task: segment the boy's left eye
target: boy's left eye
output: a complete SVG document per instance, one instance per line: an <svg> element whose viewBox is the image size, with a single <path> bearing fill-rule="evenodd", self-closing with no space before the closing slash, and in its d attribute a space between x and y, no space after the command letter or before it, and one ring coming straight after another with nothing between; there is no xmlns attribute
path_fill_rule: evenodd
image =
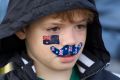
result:
<svg viewBox="0 0 120 80"><path fill-rule="evenodd" d="M55 32L60 30L60 28L56 26L57 27L50 28L46 30L49 31Z"/></svg>
<svg viewBox="0 0 120 80"><path fill-rule="evenodd" d="M87 27L87 26L83 24L80 24L75 27L80 30L88 28Z"/></svg>

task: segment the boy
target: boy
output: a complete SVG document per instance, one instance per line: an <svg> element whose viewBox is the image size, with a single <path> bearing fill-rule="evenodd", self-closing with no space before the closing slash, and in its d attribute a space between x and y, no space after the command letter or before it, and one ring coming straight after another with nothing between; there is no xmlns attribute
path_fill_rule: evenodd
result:
<svg viewBox="0 0 120 80"><path fill-rule="evenodd" d="M1 65L2 66L9 62L11 62L13 66L13 70L12 70L8 73L4 75L1 75L1 79L4 80L57 80L92 80L118 80L120 79L113 75L109 72L103 69L108 62L109 60L109 55L105 48L104 47L101 37L101 29L100 25L98 21L97 15L93 1L71 0L36 0L31 1L29 0L24 1L18 0L17 1L11 0L9 4L8 12L4 20L0 26L0 35L2 47L1 52L1 56L2 56L0 61ZM2 57L8 58L5 60Z"/></svg>

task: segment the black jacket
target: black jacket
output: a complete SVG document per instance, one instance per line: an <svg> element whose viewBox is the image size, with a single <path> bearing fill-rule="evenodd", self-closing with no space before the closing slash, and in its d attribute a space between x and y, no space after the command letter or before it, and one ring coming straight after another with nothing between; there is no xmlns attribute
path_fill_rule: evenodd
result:
<svg viewBox="0 0 120 80"><path fill-rule="evenodd" d="M120 78L119 78L111 73L112 72L106 71L104 68L107 66L102 64L104 63L100 62L102 61L98 61L94 62L93 60L93 63L91 62L92 60L92 59L89 57L93 55L87 56L83 54L81 54L81 57L83 57L83 59L80 59L76 62L81 65L78 65L78 66L80 73L80 77L81 79L79 80L120 80ZM21 53L19 56L18 54L13 57L12 59L11 57L10 63L11 61L13 66L13 70L12 70L6 74L0 75L0 80L38 80L33 67L32 60L28 57L29 56L23 53L25 52L21 52ZM88 63L89 61L91 64L88 65L86 61L83 60L87 59ZM80 69L83 68L86 70L85 72Z"/></svg>
<svg viewBox="0 0 120 80"><path fill-rule="evenodd" d="M4 19L0 25L0 67L2 67L8 63L12 61L14 69L10 72L4 75L0 75L0 80L35 80L37 79L35 73L32 68L32 62L22 51L26 50L25 49L24 40L23 42L17 38L14 34L15 32L19 30L23 27L26 26L33 21L41 17L57 12L78 8L83 8L91 10L94 14L95 15L93 23L88 24L87 37L85 46L83 52L81 56L77 62L80 73L81 80L118 80L120 79L109 72L104 70L104 69L108 62L109 63L110 58L109 54L105 48L104 45L102 38L102 32L100 22L99 24L98 14L93 0L10 0L8 8L7 13ZM24 59L29 63L25 64L23 60Z"/></svg>

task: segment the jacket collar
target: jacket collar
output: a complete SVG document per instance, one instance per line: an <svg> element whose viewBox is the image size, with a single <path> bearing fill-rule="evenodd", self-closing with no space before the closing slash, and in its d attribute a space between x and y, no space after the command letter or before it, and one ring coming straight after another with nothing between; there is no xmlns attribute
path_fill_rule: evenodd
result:
<svg viewBox="0 0 120 80"><path fill-rule="evenodd" d="M76 63L80 72L80 75L81 79L85 79L91 76L96 74L96 73L100 71L105 67L107 63L105 63L96 56L92 54L89 53L89 54L82 53L80 56L80 57ZM17 60L13 60L17 62L14 62L18 64L16 65L19 65L20 68L25 70L30 77L33 78L35 78L36 77L35 72L36 72L34 67L32 63L32 61L27 55L23 53L21 56L20 56L15 57L17 58ZM18 58L18 57L19 57L19 61ZM34 74L34 77L33 76Z"/></svg>

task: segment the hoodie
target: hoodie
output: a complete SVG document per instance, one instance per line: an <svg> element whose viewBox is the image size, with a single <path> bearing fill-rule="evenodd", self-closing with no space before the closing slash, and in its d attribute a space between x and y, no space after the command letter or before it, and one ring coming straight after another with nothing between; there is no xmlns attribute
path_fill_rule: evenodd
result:
<svg viewBox="0 0 120 80"><path fill-rule="evenodd" d="M118 78L111 73L105 70L104 69L109 62L110 60L110 56L107 50L105 49L104 44L102 38L102 31L101 26L99 22L98 15L95 5L94 1L92 0L31 0L10 0L8 7L6 16L5 17L0 25L0 67L2 67L6 65L7 63L12 62L14 69L9 72L9 73L2 75L0 75L0 80L37 80L34 69L33 68L32 60L24 53L25 48L23 44L25 42L22 42L18 39L16 37L14 33L16 32L33 21L34 21L41 17L57 12L79 8L83 8L91 10L95 15L93 23L89 24L90 28L89 26L87 32L87 37L85 46L80 58L78 59L77 64L78 69L81 80L119 80L119 78Z"/></svg>

